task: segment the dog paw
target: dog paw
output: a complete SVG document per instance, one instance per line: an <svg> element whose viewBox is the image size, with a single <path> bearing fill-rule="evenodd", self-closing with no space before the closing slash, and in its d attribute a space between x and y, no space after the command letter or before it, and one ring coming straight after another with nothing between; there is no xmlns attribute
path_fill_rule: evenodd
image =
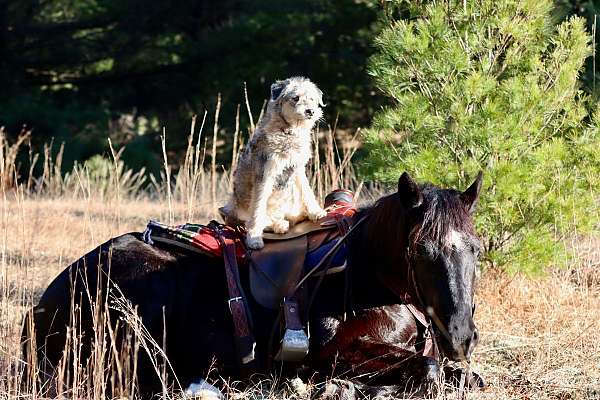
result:
<svg viewBox="0 0 600 400"><path fill-rule="evenodd" d="M246 240L246 244L249 249L253 249L255 250L260 249L264 247L264 243L262 237L260 236L247 236Z"/></svg>
<svg viewBox="0 0 600 400"><path fill-rule="evenodd" d="M288 232L289 230L290 225L289 221L282 219L281 220L277 220L273 221L272 226L273 232L279 234L284 234Z"/></svg>
<svg viewBox="0 0 600 400"><path fill-rule="evenodd" d="M308 217L311 221L315 222L324 217L327 215L327 212L324 210L320 208L312 210L311 209L308 213Z"/></svg>

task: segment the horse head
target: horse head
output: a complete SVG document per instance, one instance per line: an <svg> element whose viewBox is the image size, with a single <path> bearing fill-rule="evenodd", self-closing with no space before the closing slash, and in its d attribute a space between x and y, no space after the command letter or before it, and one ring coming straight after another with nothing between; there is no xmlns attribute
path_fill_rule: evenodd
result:
<svg viewBox="0 0 600 400"><path fill-rule="evenodd" d="M478 257L482 246L475 232L472 217L481 187L482 173L478 175L474 182L463 192L451 189L441 189L432 185L417 185L405 172L400 178L398 184L398 197L409 218L411 228L408 239L407 265L409 278L412 283L412 291L433 322L440 349L447 358L454 360L468 359L478 341L478 332L473 319L473 315L475 307L474 294L478 272Z"/></svg>
<svg viewBox="0 0 600 400"><path fill-rule="evenodd" d="M408 295L411 302L420 307L431 318L439 347L444 356L452 360L468 359L478 341L478 332L473 319L474 306L474 294L478 273L478 260L481 244L475 231L472 216L481 189L482 177L481 172L470 187L463 192L452 189L443 189L430 184L419 185L405 172L399 179L397 192L382 199L371 211L369 235L379 241L377 253L391 256L380 264L378 273L383 283L399 295Z"/></svg>

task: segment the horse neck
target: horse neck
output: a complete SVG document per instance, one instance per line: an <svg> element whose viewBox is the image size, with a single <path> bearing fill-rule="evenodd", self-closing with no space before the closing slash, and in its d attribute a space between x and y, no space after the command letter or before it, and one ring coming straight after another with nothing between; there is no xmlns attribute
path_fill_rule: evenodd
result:
<svg viewBox="0 0 600 400"><path fill-rule="evenodd" d="M363 300L371 305L379 305L371 303L383 302L387 304L399 302L399 293L406 292L409 285L408 269L406 262L406 246L397 236L397 232L388 230L383 226L378 229L372 224L377 224L377 221L369 221L372 215L367 215L371 210L367 210L357 213L354 222L360 221L366 214L366 220L356 228L350 239L349 246L348 264L352 271L353 280L352 285L353 295L359 303Z"/></svg>

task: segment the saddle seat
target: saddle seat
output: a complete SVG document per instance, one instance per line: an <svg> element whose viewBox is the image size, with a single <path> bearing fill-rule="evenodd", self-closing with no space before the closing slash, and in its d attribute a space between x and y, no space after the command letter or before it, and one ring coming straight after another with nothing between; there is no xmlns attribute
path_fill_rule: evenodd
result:
<svg viewBox="0 0 600 400"><path fill-rule="evenodd" d="M302 225L296 230L285 235L264 235L265 245L262 249L249 252L249 264L250 290L254 299L265 308L277 309L285 298L291 295L297 283L320 262L323 257L333 248L344 232L340 227L354 212L354 208L344 210L344 213L338 213L341 209L328 208L328 215L319 224L306 221L297 225ZM318 271L313 272L312 276L319 276L323 273L331 274L343 271L345 267L346 247L342 244L329 263L324 263ZM327 266L327 272L323 271Z"/></svg>

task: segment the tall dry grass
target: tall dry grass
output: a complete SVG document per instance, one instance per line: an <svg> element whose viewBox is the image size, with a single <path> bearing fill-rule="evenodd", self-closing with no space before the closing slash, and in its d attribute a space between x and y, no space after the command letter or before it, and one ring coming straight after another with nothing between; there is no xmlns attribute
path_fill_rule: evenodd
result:
<svg viewBox="0 0 600 400"><path fill-rule="evenodd" d="M30 139L31 132L23 129L18 136L14 144L9 143L7 137L4 127L0 127L0 188L10 188L15 186L18 179L18 166L16 162L18 152L21 146Z"/></svg>
<svg viewBox="0 0 600 400"><path fill-rule="evenodd" d="M88 294L94 305L94 350L91 358L75 369L70 361L61 363L53 379L46 381L33 358L23 358L19 347L23 317L53 278L68 264L107 239L129 231L141 231L149 219L178 223L190 221L201 222L215 217L215 207L223 202L231 186L231 174L244 143L255 127L253 115L245 130L240 127L238 106L236 129L228 133L218 128L218 118L211 132L207 132L206 114L191 121L187 149L180 162L166 158L167 133L164 137L164 170L161 177L149 177L142 171L131 171L121 162L122 149L112 148L108 160L78 164L68 173L60 173L62 151L53 154L50 144L39 154L28 152L32 164L41 163L43 173L37 177L28 169L17 179L16 153L28 144L28 133L10 145L4 135L0 136L1 185L0 226L0 397L5 398L103 398L110 385L114 397L133 398L137 397L136 354L144 351L150 356L157 376L162 377L164 398L181 397L178 383L165 380L170 368L161 343L156 343L149 335L129 303L118 295L109 299L96 299L96 292ZM490 270L485 272L479 290L476 320L481 332L481 342L475 353L471 367L483 374L490 386L485 392L452 392L441 394L439 398L509 399L600 399L600 273L600 241L595 238L579 238L573 245L579 256L570 269L550 272L547 276L534 279ZM357 146L346 146L359 133L353 132L344 143L335 139L339 134L334 126L315 133L315 146L320 149L309 168L315 190L320 198L333 188L348 187L359 192L360 198L368 200L381 194L380 188L365 187L355 174L352 158ZM226 385L233 398L305 398L312 388L281 385L275 380L265 380L244 391ZM68 336L65 354L75 361L81 354L81 340L76 323ZM232 167L217 167L218 141L224 139L232 143ZM124 317L123 321L108 321L108 307L118 308ZM113 338L122 332L127 339L118 348ZM74 321L78 320L81 311L73 303L71 313Z"/></svg>

